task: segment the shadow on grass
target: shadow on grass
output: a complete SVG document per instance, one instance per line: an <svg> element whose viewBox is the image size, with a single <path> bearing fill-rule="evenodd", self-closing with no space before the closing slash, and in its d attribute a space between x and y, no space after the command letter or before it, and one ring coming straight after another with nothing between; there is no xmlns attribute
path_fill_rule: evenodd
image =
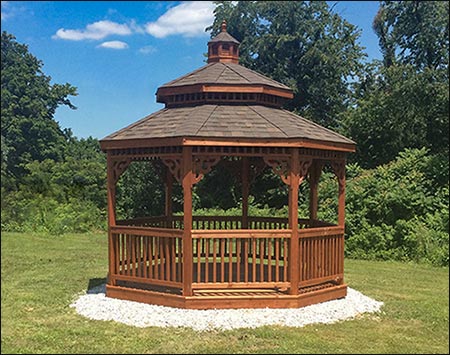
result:
<svg viewBox="0 0 450 355"><path fill-rule="evenodd" d="M93 278L89 280L87 288L87 293L89 294L93 294L104 293L105 291L105 286L107 278L106 277L104 278Z"/></svg>

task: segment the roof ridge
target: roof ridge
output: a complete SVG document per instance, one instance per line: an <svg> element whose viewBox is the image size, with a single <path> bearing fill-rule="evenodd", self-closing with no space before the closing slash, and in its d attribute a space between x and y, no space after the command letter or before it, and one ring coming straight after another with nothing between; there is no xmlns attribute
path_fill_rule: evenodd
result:
<svg viewBox="0 0 450 355"><path fill-rule="evenodd" d="M199 128L196 133L196 135L199 134L200 131L205 125L217 108L219 106L217 105L218 104L214 105L214 108L210 113L206 119L203 123Z"/></svg>
<svg viewBox="0 0 450 355"><path fill-rule="evenodd" d="M246 80L247 82L251 83L249 79L248 79L238 72L228 65L232 63L224 63L224 65L239 76ZM238 64L237 64L237 65L241 66ZM243 67L242 65L241 67ZM246 69L248 69L247 67Z"/></svg>
<svg viewBox="0 0 450 355"><path fill-rule="evenodd" d="M217 77L215 81L217 84L217 81L221 76L226 69L227 67L224 63L218 62L216 62L222 64L224 68L223 69L219 75Z"/></svg>
<svg viewBox="0 0 450 355"><path fill-rule="evenodd" d="M287 137L289 137L289 135L282 129L278 126L272 122L270 121L260 113L252 107L256 105L245 105L247 106L254 112L270 124L275 127L280 131Z"/></svg>
<svg viewBox="0 0 450 355"><path fill-rule="evenodd" d="M313 125L319 128L320 129L325 130L333 134L351 142L352 143L356 144L354 141L337 132L323 126L311 120L309 120L299 115L285 109L280 109L283 111L296 118L300 118L308 123Z"/></svg>

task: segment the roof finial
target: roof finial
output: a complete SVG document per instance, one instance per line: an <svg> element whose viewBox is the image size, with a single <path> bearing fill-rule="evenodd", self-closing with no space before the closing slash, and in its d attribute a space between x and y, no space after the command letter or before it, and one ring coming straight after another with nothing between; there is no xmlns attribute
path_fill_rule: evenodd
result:
<svg viewBox="0 0 450 355"><path fill-rule="evenodd" d="M226 20L223 20L221 26L221 31L223 32L227 32L227 24Z"/></svg>

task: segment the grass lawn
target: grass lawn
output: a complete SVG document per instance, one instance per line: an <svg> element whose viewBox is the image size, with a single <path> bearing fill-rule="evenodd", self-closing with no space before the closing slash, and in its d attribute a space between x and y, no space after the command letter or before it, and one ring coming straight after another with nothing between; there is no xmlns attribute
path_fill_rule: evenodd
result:
<svg viewBox="0 0 450 355"><path fill-rule="evenodd" d="M79 293L87 289L89 284L93 285L103 282L107 271L107 234L90 234L51 236L10 233L1 233L1 353L257 353L383 353L390 354L421 353L449 353L449 269L414 264L346 260L345 267L346 282L353 288L368 296L385 303L380 313L363 315L355 319L328 325L311 325L301 328L277 327L266 327L228 331L198 332L182 328L137 328L109 321L93 321L79 315L69 306Z"/></svg>

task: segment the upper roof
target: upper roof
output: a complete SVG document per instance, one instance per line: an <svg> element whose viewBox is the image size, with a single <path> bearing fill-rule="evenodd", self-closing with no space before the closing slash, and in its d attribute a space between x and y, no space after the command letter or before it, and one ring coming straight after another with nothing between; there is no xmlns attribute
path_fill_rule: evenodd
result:
<svg viewBox="0 0 450 355"><path fill-rule="evenodd" d="M261 138L292 139L296 138L316 140L324 142L332 142L346 144L355 144L352 140L286 110L258 105L212 105L207 104L187 107L164 108L104 138L103 141L114 141L135 139L156 138L190 137L201 138L231 138L248 139Z"/></svg>
<svg viewBox="0 0 450 355"><path fill-rule="evenodd" d="M285 100L293 97L292 88L238 64L238 42L226 32L226 23L223 23L221 33L209 42L209 64L159 87L157 93L157 101L166 103L166 107L100 140L102 149L113 149L118 146L124 147L137 146L144 147L149 144L169 144L177 145L187 141L202 140L227 145L237 142L250 142L264 145L275 142L281 146L294 144L298 146L320 147L322 149L341 149L353 152L355 144L352 140L293 113L279 108Z"/></svg>
<svg viewBox="0 0 450 355"><path fill-rule="evenodd" d="M238 41L233 37L225 30L225 31L220 32L217 36L210 40L208 43L221 42L229 42L239 44L241 43Z"/></svg>
<svg viewBox="0 0 450 355"><path fill-rule="evenodd" d="M198 84L209 84L232 85L265 85L290 91L292 91L291 88L274 80L238 64L217 62L208 64L198 69L179 78L173 80L161 86L160 88L174 87Z"/></svg>

